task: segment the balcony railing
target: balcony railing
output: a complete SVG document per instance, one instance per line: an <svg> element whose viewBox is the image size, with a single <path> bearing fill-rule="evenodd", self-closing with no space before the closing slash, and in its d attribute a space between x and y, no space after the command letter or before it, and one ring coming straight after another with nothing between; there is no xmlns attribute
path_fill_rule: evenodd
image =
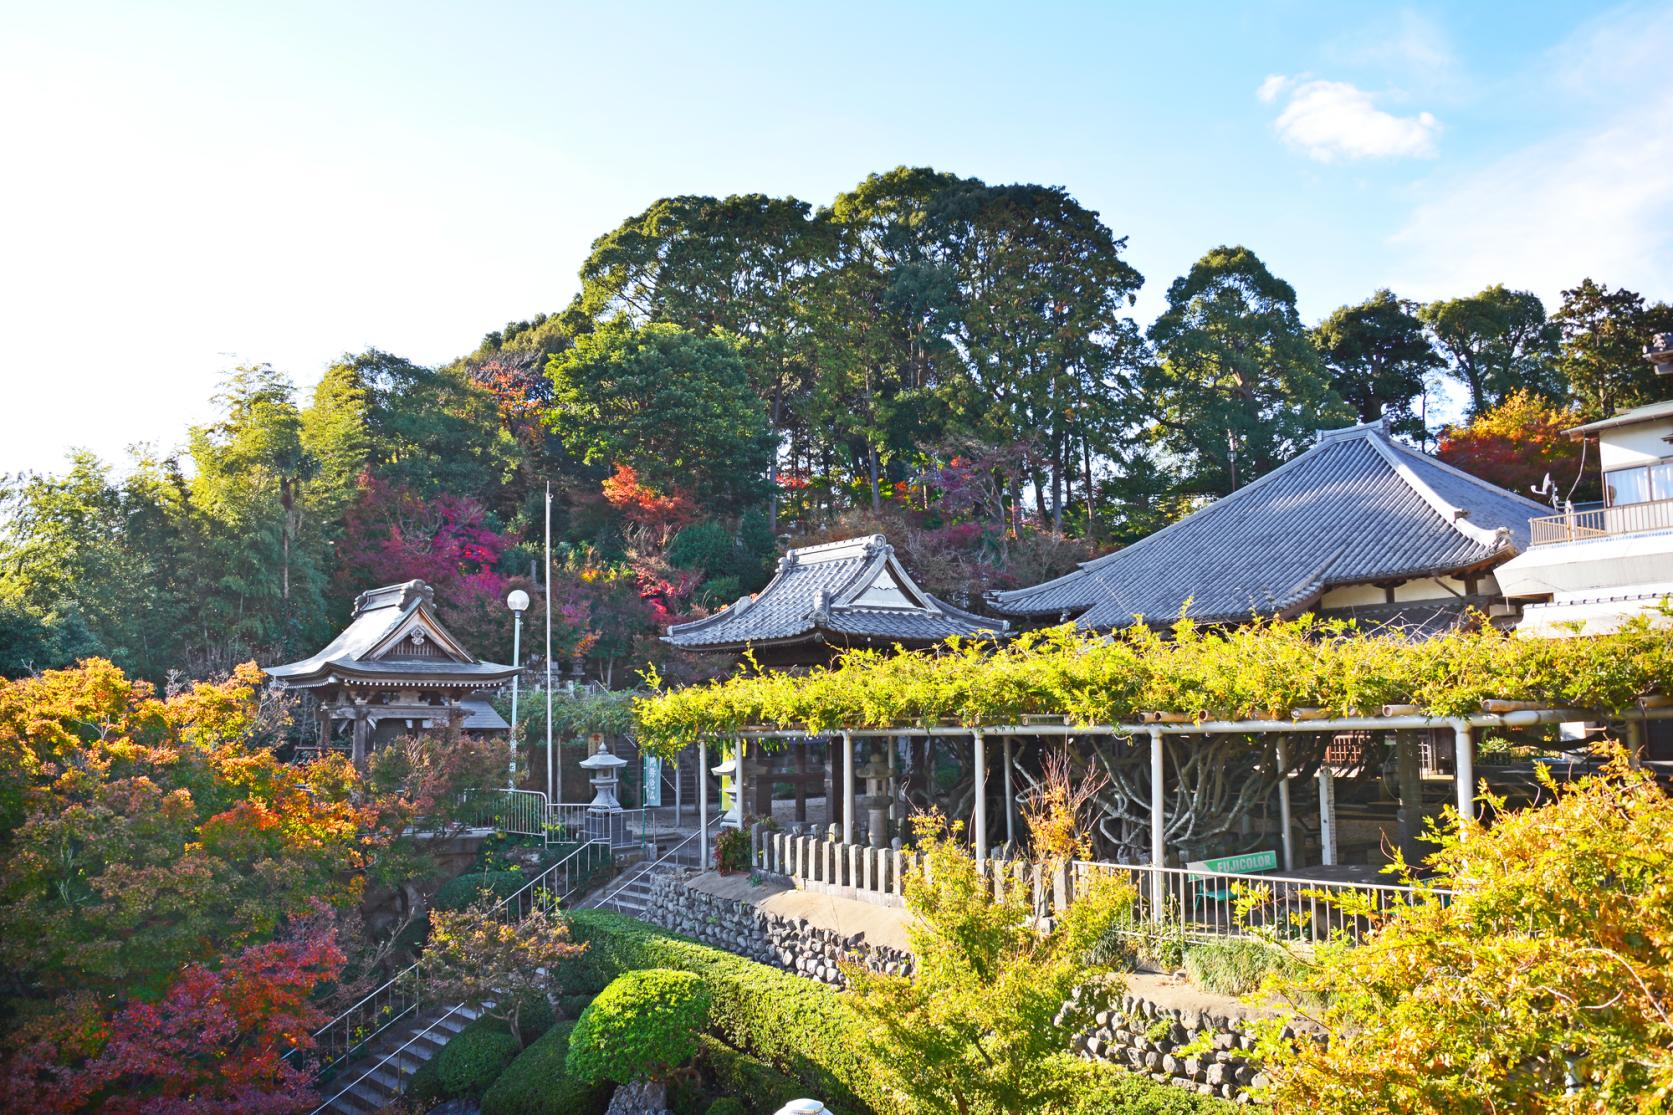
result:
<svg viewBox="0 0 1673 1115"><path fill-rule="evenodd" d="M1573 510L1560 514L1530 519L1530 542L1535 546L1662 530L1673 529L1673 499L1582 510Z"/></svg>

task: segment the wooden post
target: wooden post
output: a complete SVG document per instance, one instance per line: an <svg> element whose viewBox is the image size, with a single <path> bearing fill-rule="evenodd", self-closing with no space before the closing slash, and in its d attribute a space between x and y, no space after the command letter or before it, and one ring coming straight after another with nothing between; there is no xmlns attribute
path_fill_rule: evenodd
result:
<svg viewBox="0 0 1673 1115"><path fill-rule="evenodd" d="M1474 800L1473 747L1472 729L1466 722L1455 722L1455 784L1458 811L1462 822L1461 833L1475 820Z"/></svg>
<svg viewBox="0 0 1673 1115"><path fill-rule="evenodd" d="M842 781L842 842L850 845L853 841L853 828L855 809L855 770L853 740L849 732L844 731L841 735L843 772Z"/></svg>
<svg viewBox="0 0 1673 1115"><path fill-rule="evenodd" d="M796 750L795 811L795 820L804 824L807 820L807 797L806 784L808 772L807 753L811 742L804 740Z"/></svg>
<svg viewBox="0 0 1673 1115"><path fill-rule="evenodd" d="M975 855L979 864L986 860L988 843L987 832L985 741L983 732L978 728L974 733L975 796L972 825L974 831Z"/></svg>
<svg viewBox="0 0 1673 1115"><path fill-rule="evenodd" d="M1626 723L1626 737L1627 755L1629 766L1634 769L1638 769L1642 764L1642 753L1644 749L1644 721L1640 719L1629 719Z"/></svg>
<svg viewBox="0 0 1673 1115"><path fill-rule="evenodd" d="M1151 846L1151 903L1153 920L1160 922L1163 918L1165 890L1163 872L1166 862L1164 774L1164 752L1163 735L1159 728L1151 727L1150 732L1151 796L1150 808Z"/></svg>
<svg viewBox="0 0 1673 1115"><path fill-rule="evenodd" d="M1323 865L1332 866L1337 863L1337 818L1335 805L1334 772L1329 766L1321 765L1317 773L1319 798L1319 811L1321 835L1321 857Z"/></svg>
<svg viewBox="0 0 1673 1115"><path fill-rule="evenodd" d="M1277 768L1282 851L1285 871L1289 872L1295 869L1295 857L1287 749L1287 740L1280 734L1276 739L1275 760Z"/></svg>

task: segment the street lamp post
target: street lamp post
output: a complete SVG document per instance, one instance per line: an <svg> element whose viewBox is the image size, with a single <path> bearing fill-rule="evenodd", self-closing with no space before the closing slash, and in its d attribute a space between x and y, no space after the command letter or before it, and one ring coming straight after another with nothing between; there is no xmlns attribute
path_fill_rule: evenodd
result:
<svg viewBox="0 0 1673 1115"><path fill-rule="evenodd" d="M520 646L521 617L531 601L528 594L520 589L515 589L506 597L506 603L514 616L514 637L513 664L517 669L512 678L511 724L509 733L510 753L508 776L508 790L515 790L516 753L519 683L521 669Z"/></svg>

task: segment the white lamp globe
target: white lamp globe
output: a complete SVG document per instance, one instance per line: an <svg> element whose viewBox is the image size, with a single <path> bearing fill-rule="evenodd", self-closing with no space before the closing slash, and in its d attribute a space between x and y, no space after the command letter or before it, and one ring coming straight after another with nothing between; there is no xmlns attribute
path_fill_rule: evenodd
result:
<svg viewBox="0 0 1673 1115"><path fill-rule="evenodd" d="M506 597L506 604L511 611L520 614L526 610L530 602L528 593L520 589L515 589Z"/></svg>

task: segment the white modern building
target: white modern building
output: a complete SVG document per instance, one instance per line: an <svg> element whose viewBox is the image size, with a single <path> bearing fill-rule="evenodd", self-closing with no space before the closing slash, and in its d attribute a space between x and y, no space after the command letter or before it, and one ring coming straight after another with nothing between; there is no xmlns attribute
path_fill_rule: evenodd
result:
<svg viewBox="0 0 1673 1115"><path fill-rule="evenodd" d="M1506 599L1522 606L1521 632L1552 637L1610 632L1634 615L1657 614L1673 593L1673 399L1637 407L1566 432L1571 438L1597 438L1605 492L1604 506L1588 510L1569 510L1531 520L1529 548L1497 569L1498 584ZM1658 334L1645 353L1661 373L1673 372L1673 334Z"/></svg>

